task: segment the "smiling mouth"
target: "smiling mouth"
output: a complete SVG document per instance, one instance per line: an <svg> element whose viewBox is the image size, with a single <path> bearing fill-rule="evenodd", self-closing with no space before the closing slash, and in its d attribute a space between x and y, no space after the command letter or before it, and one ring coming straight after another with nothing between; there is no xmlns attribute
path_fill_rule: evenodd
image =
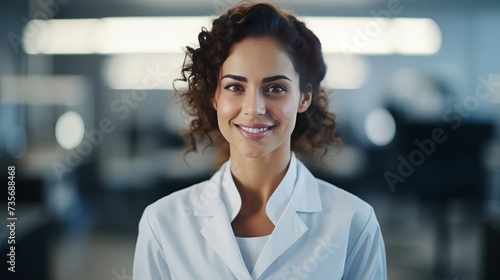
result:
<svg viewBox="0 0 500 280"><path fill-rule="evenodd" d="M254 128L242 126L238 126L242 129L248 132L253 133L257 133L265 131L269 129L270 129L270 127L258 128Z"/></svg>
<svg viewBox="0 0 500 280"><path fill-rule="evenodd" d="M267 136L272 130L273 126L259 127L252 127L241 125L236 125L236 126L243 136L250 139L255 140L259 140Z"/></svg>

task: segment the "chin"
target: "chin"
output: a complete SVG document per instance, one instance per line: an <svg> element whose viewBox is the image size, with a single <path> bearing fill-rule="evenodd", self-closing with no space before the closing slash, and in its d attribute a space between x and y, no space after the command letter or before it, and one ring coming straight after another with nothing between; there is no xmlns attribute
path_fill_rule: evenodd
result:
<svg viewBox="0 0 500 280"><path fill-rule="evenodd" d="M262 149L260 149L250 145L245 145L245 146L237 148L236 151L236 152L242 156L249 158L260 158L264 156L270 152Z"/></svg>

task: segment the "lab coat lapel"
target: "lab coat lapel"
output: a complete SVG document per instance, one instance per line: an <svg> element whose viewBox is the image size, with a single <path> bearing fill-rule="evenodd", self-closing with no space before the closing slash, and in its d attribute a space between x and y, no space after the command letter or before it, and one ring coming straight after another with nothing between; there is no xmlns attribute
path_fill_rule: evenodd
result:
<svg viewBox="0 0 500 280"><path fill-rule="evenodd" d="M233 273L237 279L244 280L251 279L250 275L241 256L238 245L234 236L230 221L228 217L226 208L223 202L221 203L214 214L215 214L209 222L202 228L201 233L207 241L217 253L228 267Z"/></svg>
<svg viewBox="0 0 500 280"><path fill-rule="evenodd" d="M308 229L296 212L291 202L289 203L283 213L281 218L275 227L275 229L263 249L258 259L252 272L252 279L258 279L272 263L299 239Z"/></svg>
<svg viewBox="0 0 500 280"><path fill-rule="evenodd" d="M289 171L269 200L266 210L271 220L275 225L275 229L263 249L250 276L242 257L231 226L231 222L240 210L241 200L229 170L230 163L229 161L222 167L220 172L213 178L218 184L219 188L216 196L212 197L208 207L194 214L198 216L211 216L209 221L202 228L200 232L221 258L237 279L258 279L272 264L278 258L300 238L308 229L297 212L317 212L322 210L319 192L315 177L306 168L292 153Z"/></svg>
<svg viewBox="0 0 500 280"><path fill-rule="evenodd" d="M259 279L263 274L272 264L277 259L301 237L307 232L308 228L297 213L300 212L318 212L322 210L321 201L318 188L315 177L309 171L301 162L297 160L294 153L292 154L289 170L269 201L267 207L269 217L275 225L275 228L259 257L252 272L252 279Z"/></svg>
<svg viewBox="0 0 500 280"><path fill-rule="evenodd" d="M226 265L233 273L237 279L244 280L252 279L243 260L231 226L231 222L237 214L241 206L241 199L232 179L229 167L231 161L227 161L221 168L220 172L215 175L212 179L214 181L217 195L212 195L207 207L196 213L197 216L208 216L210 220L203 226L200 232L211 246L217 253Z"/></svg>

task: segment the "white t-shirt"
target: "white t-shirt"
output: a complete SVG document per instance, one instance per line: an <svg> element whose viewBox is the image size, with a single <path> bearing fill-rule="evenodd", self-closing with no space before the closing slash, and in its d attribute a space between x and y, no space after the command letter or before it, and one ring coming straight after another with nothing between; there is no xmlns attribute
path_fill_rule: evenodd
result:
<svg viewBox="0 0 500 280"><path fill-rule="evenodd" d="M251 273L254 267L261 252L270 236L270 235L265 236L255 237L235 237L240 250L242 256L249 273Z"/></svg>

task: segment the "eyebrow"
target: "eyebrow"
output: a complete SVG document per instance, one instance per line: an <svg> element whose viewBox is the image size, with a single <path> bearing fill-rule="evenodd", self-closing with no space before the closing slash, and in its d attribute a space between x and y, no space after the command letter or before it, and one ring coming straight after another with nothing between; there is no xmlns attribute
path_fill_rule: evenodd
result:
<svg viewBox="0 0 500 280"><path fill-rule="evenodd" d="M291 79L286 76L282 75L276 75L274 76L266 77L262 79L262 83L266 83L271 82L276 80L285 79L291 81ZM230 78L239 81L244 82L248 82L248 79L245 77L236 75L228 74L222 77L221 80L225 78Z"/></svg>

